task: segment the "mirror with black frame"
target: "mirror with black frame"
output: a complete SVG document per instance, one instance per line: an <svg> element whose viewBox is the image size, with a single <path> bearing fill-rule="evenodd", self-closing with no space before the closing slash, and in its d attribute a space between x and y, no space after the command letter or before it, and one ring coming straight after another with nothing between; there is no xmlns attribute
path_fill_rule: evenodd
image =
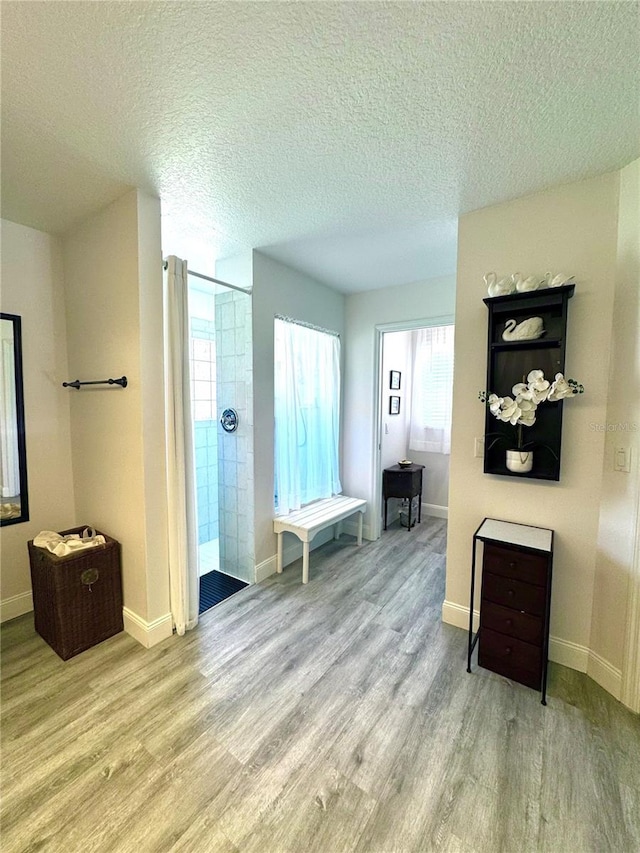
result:
<svg viewBox="0 0 640 853"><path fill-rule="evenodd" d="M1 491L0 512L0 527L29 520L24 407L21 332L21 318L17 315L0 313L0 480Z"/></svg>

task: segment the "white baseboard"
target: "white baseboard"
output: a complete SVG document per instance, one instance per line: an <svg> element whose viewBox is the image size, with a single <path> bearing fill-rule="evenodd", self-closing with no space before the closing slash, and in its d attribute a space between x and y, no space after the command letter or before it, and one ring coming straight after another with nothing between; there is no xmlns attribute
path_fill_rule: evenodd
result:
<svg viewBox="0 0 640 853"><path fill-rule="evenodd" d="M358 529L358 521L356 520L349 519L342 522L342 532L352 536L357 537ZM371 532L371 526L368 524L363 524L363 528L362 532L363 540L374 541Z"/></svg>
<svg viewBox="0 0 640 853"><path fill-rule="evenodd" d="M448 519L448 507L422 502L422 514L430 516L439 518Z"/></svg>
<svg viewBox="0 0 640 853"><path fill-rule="evenodd" d="M587 647L550 635L549 640L549 659L554 662L575 670L581 672L587 672L588 661L590 652Z"/></svg>
<svg viewBox="0 0 640 853"><path fill-rule="evenodd" d="M18 617L33 610L33 601L32 592L29 591L0 601L0 624Z"/></svg>
<svg viewBox="0 0 640 853"><path fill-rule="evenodd" d="M622 679L620 671L587 647L550 635L549 644L549 660L588 675L615 698L620 699ZM442 621L453 626L467 630L469 626L469 607L445 600L442 607ZM474 610L474 630L478 630L479 612Z"/></svg>
<svg viewBox="0 0 640 853"><path fill-rule="evenodd" d="M469 625L469 607L467 607L445 600L442 607L442 621L446 623L468 631ZM474 610L474 616L473 631L477 630L479 622L479 611Z"/></svg>
<svg viewBox="0 0 640 853"><path fill-rule="evenodd" d="M622 693L622 675L621 670L616 668L603 658L592 651L590 651L587 669L587 674L616 699L620 700Z"/></svg>
<svg viewBox="0 0 640 853"><path fill-rule="evenodd" d="M173 630L173 622L171 614L168 613L151 622L148 622L138 615L126 607L123 607L124 630L146 648L150 648L165 639L172 636Z"/></svg>
<svg viewBox="0 0 640 853"><path fill-rule="evenodd" d="M277 570L277 555L273 555L273 556L263 561L255 566L255 579L256 583L259 583L278 571Z"/></svg>

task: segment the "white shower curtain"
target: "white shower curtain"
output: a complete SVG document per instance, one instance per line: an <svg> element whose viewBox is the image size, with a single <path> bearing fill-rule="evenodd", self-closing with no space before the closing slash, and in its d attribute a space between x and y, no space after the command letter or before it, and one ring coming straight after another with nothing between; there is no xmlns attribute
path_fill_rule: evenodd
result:
<svg viewBox="0 0 640 853"><path fill-rule="evenodd" d="M189 328L187 262L170 255L165 276L165 331L167 471L169 523L168 527L171 611L177 634L181 635L198 624L199 584L195 482L194 445L190 392Z"/></svg>
<svg viewBox="0 0 640 853"><path fill-rule="evenodd" d="M274 389L275 424L275 507L277 516L286 514L316 499L326 498L341 492L339 473L340 368L340 340L338 336L276 317L274 324L274 350L275 366Z"/></svg>

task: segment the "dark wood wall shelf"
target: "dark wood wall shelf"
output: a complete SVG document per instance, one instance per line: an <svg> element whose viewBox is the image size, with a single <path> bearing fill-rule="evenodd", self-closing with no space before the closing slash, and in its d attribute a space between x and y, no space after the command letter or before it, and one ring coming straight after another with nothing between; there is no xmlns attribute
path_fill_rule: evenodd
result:
<svg viewBox="0 0 640 853"><path fill-rule="evenodd" d="M484 299L489 312L487 354L487 391L502 396L512 396L512 386L525 380L531 370L540 369L551 383L557 373L564 373L568 304L568 300L573 296L575 284ZM495 418L487 407L485 421L484 473L556 481L560 479L560 460L562 417L562 402L544 402L537 408L535 425L523 428L523 438L528 443L534 443L533 469L529 474L513 473L507 469L505 455L514 434L514 427ZM546 334L537 340L504 342L502 336L507 320L512 319L519 323L532 317L542 317Z"/></svg>
<svg viewBox="0 0 640 853"><path fill-rule="evenodd" d="M562 340L555 338L552 339L544 337L536 340L512 342L504 341L500 343L495 343L491 344L491 349L501 351L527 349L540 349L558 347L562 345Z"/></svg>

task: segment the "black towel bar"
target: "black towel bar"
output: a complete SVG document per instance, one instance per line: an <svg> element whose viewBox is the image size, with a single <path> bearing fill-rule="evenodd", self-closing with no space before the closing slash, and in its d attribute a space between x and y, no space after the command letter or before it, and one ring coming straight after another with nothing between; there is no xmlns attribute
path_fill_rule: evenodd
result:
<svg viewBox="0 0 640 853"><path fill-rule="evenodd" d="M128 383L126 375L116 379L110 378L105 380L87 381L82 382L76 379L72 382L63 382L62 386L78 389L82 386L87 385L96 385L101 384L118 385L125 389Z"/></svg>

